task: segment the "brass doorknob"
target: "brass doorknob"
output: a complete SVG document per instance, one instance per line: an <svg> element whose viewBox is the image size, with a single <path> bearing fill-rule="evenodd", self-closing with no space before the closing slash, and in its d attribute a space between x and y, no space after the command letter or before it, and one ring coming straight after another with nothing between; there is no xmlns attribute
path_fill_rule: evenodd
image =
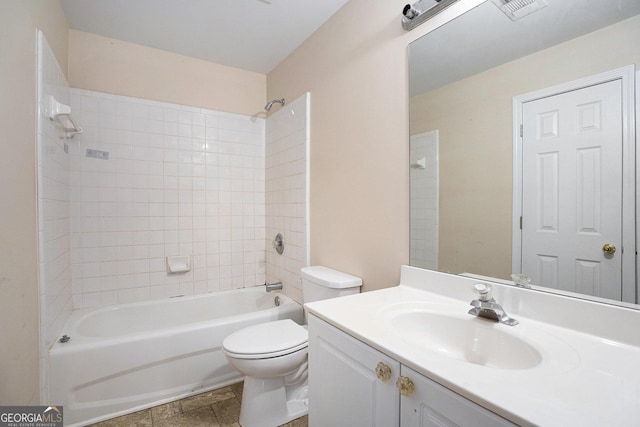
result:
<svg viewBox="0 0 640 427"><path fill-rule="evenodd" d="M616 248L613 244L607 243L602 248L603 252L610 255L615 253L616 252Z"/></svg>

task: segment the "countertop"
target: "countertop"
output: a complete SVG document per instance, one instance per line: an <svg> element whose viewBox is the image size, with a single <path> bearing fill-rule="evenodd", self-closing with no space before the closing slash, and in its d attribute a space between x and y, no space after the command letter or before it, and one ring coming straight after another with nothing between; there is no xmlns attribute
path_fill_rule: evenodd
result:
<svg viewBox="0 0 640 427"><path fill-rule="evenodd" d="M469 303L474 296L469 287L478 280L453 276L442 279L441 273L419 271L410 267L402 267L411 271L402 277L410 277L398 286L335 299L315 302L305 305L309 312L455 392L519 425L578 426L640 426L640 346L630 343L548 322L549 318L562 315L564 309L573 322L581 322L580 316L587 316L592 303L586 302L584 306L572 299L553 295L541 296L525 293L517 307L511 310L508 304L502 304L508 314L520 321L519 325L511 326L495 323L491 326L522 339L536 349L542 357L541 363L533 367L505 369L480 365L456 359L435 351L431 351L409 339L400 336L388 325L388 315L395 306L411 304L418 306L426 304L433 309L459 316L469 316L471 321L490 322L467 314ZM605 307L609 324L616 324L615 316L620 313L620 328L631 328L640 335L640 314L623 308ZM526 305L528 297L537 304L544 301L540 316L530 316L535 310L520 308ZM440 280L451 282L445 296L428 283ZM516 288L497 291L508 301L514 301L510 294L524 291Z"/></svg>

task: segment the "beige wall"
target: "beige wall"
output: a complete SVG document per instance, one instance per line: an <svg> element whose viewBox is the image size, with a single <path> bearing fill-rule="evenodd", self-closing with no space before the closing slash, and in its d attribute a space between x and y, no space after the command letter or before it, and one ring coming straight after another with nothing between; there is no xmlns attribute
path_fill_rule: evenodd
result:
<svg viewBox="0 0 640 427"><path fill-rule="evenodd" d="M69 68L68 79L72 87L108 93L174 103L248 115L263 114L266 97L266 76L258 73L246 71L169 52L75 30L69 30Z"/></svg>
<svg viewBox="0 0 640 427"><path fill-rule="evenodd" d="M512 145L512 97L518 95L634 63L640 65L640 44L628 40L640 40L640 16L607 28L465 79L432 92L412 98L411 106L411 133L416 134L435 129L440 130L440 246L439 255L440 269L457 273L465 271L508 279L511 273Z"/></svg>
<svg viewBox="0 0 640 427"><path fill-rule="evenodd" d="M0 239L3 256L0 265L0 404L37 404L39 399L38 364L38 319L36 195L36 74L35 65L36 27L42 28L73 87L248 114L260 113L266 99L283 96L293 100L308 90L312 91L311 166L312 263L320 263L364 277L366 290L397 284L400 264L408 262L408 125L406 44L480 0L463 0L416 30L405 32L400 25L400 12L406 1L352 0L267 77L269 96L265 96L265 76L76 31L69 31L58 0L0 0L0 121L3 149L0 159L0 177L3 183L0 214Z"/></svg>
<svg viewBox="0 0 640 427"><path fill-rule="evenodd" d="M406 50L408 43L469 7L470 1L461 2L411 32L401 28L401 11L406 1L351 0L275 69L267 77L267 98L295 99L306 91L311 91L311 181L310 200L311 222L311 263L324 265L362 277L365 291L398 284L400 265L409 262L408 90Z"/></svg>
<svg viewBox="0 0 640 427"><path fill-rule="evenodd" d="M0 121L2 152L0 159L0 179L2 183L0 213L0 318L0 404L39 404L39 369L38 330L39 318L37 270L36 151L36 28L42 29L61 65L67 64L67 24L59 1L27 1L1 0L0 5L0 93Z"/></svg>

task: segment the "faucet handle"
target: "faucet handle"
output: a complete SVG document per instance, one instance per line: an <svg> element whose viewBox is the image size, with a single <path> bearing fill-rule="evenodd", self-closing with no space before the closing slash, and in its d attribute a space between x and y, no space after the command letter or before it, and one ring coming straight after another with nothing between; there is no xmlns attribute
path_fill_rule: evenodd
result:
<svg viewBox="0 0 640 427"><path fill-rule="evenodd" d="M473 290L479 295L479 300L485 302L490 301L492 297L491 294L491 286L487 284L479 283L475 284L474 284Z"/></svg>

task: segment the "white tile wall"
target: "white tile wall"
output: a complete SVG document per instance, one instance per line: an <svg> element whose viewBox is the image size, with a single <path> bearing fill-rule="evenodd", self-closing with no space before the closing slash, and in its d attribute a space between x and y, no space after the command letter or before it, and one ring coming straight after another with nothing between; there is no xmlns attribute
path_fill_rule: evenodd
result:
<svg viewBox="0 0 640 427"><path fill-rule="evenodd" d="M71 188L73 299L75 309L252 286L265 282L265 174L264 157L265 120L257 118L179 105L73 89L71 106L77 111L85 133L75 137L71 149ZM166 271L165 256L188 255L192 257L192 270L185 274L168 275ZM86 157L86 149L108 152L108 160Z"/></svg>
<svg viewBox="0 0 640 427"><path fill-rule="evenodd" d="M69 156L65 152L66 140L60 138L63 134L49 119L47 113L49 96L53 96L60 102L69 105L71 100L69 85L49 45L40 31L37 40L37 70L38 110L37 130L38 186L39 270L40 318L40 373L41 403L48 403L48 349L58 336L72 309L71 252L70 214L69 170Z"/></svg>
<svg viewBox="0 0 640 427"><path fill-rule="evenodd" d="M300 282L300 268L309 265L309 215L308 211L309 177L309 144L310 138L309 117L310 93L288 103L267 119L266 140L266 182L267 242L267 279L269 283L280 281L284 284L284 293L302 303L302 292ZM271 244L277 233L282 233L285 246L284 253L279 256Z"/></svg>
<svg viewBox="0 0 640 427"><path fill-rule="evenodd" d="M438 200L439 195L438 160L438 130L411 136L410 161L411 166L410 173L411 214L410 229L410 265L419 267L437 270L438 266L438 223L439 219ZM425 159L425 169L416 168L416 163L421 157Z"/></svg>
<svg viewBox="0 0 640 427"><path fill-rule="evenodd" d="M258 285L266 280L284 282L286 294L301 302L302 296L299 279L300 268L309 264L308 162L309 126L309 93L270 115L265 147L265 119L70 88L50 48L40 33L38 52L38 91L40 112L38 123L38 204L41 311L41 342L40 346L42 403L48 400L48 372L47 353L73 309L85 308L181 295L188 295ZM85 131L71 140L60 139L61 133L45 115L49 95L72 107L72 114ZM174 255L190 255L193 269L185 274L171 275L166 272L165 257ZM277 255L270 244L277 232L284 234L286 249L282 256ZM87 158L87 149L108 153L108 159Z"/></svg>

